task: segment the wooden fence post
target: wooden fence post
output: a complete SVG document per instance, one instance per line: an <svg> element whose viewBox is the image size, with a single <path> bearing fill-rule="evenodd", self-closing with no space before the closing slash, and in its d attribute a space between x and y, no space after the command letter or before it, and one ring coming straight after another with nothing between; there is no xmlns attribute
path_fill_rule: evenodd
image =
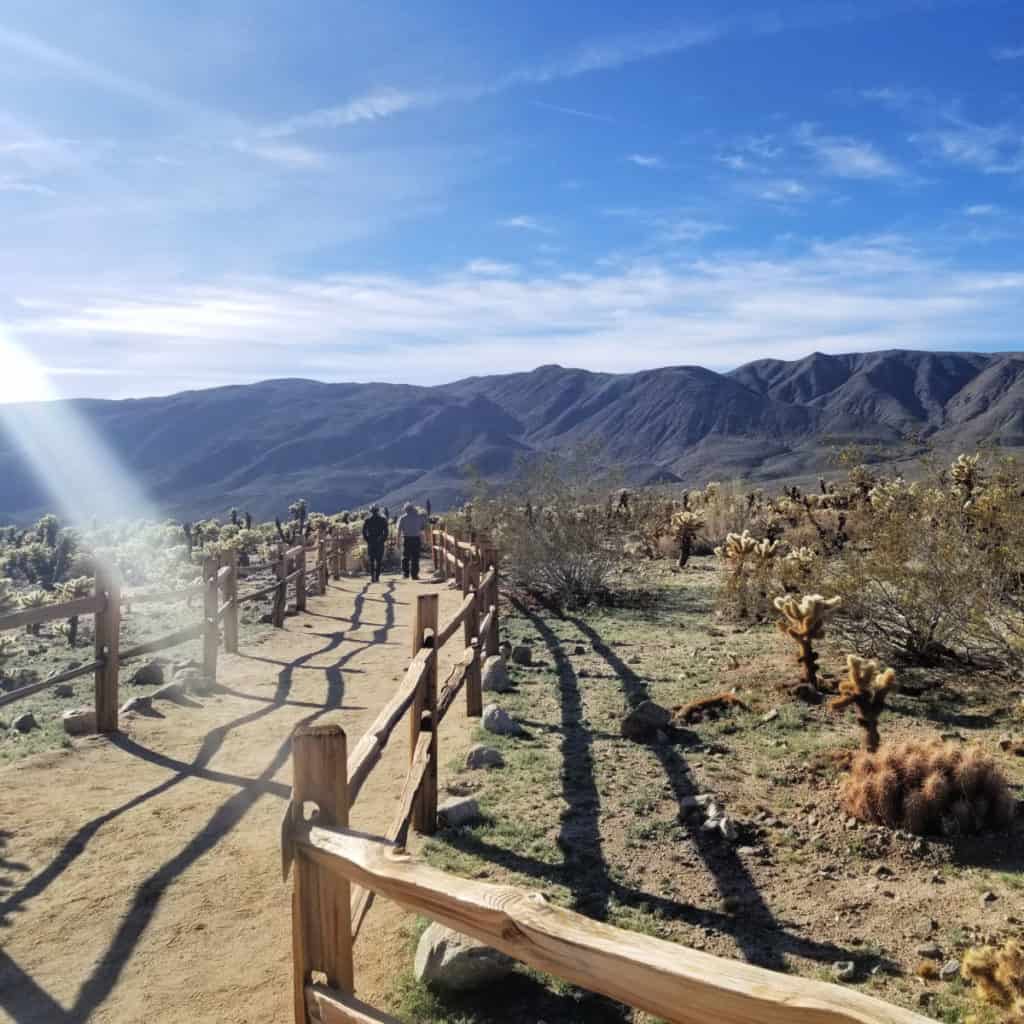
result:
<svg viewBox="0 0 1024 1024"><path fill-rule="evenodd" d="M480 590L480 571L478 565L467 566L471 589L475 596L474 602L464 620L464 633L465 647L475 647L473 660L466 670L466 711L468 717L478 717L482 716L481 665L482 650L479 642L480 608L483 597Z"/></svg>
<svg viewBox="0 0 1024 1024"><path fill-rule="evenodd" d="M277 628L283 628L286 607L287 593L287 584L285 580L288 573L287 568L287 560L283 546L279 545L277 549L277 559L274 566L277 577L282 581L274 592L272 611L272 625Z"/></svg>
<svg viewBox="0 0 1024 1024"><path fill-rule="evenodd" d="M336 581L340 580L341 576L341 539L338 527L332 528L331 555L331 562L332 578Z"/></svg>
<svg viewBox="0 0 1024 1024"><path fill-rule="evenodd" d="M296 858L292 911L294 1001L296 1024L308 1024L305 990L313 971L324 972L329 987L350 995L354 990L349 882L337 875L320 869L300 852ZM301 816L305 802L316 803L318 810L317 823L346 829L349 823L346 735L338 724L298 726L292 737L293 776L292 815Z"/></svg>
<svg viewBox="0 0 1024 1024"><path fill-rule="evenodd" d="M118 731L119 695L120 578L117 568L101 564L96 565L95 595L104 597L106 601L104 608L95 614L95 660L104 662L95 672L95 706L96 728L98 733L109 733Z"/></svg>
<svg viewBox="0 0 1024 1024"><path fill-rule="evenodd" d="M207 556L203 558L202 568L204 584L203 672L209 682L215 682L219 641L218 602L219 591L217 577L219 561L216 557Z"/></svg>
<svg viewBox="0 0 1024 1024"><path fill-rule="evenodd" d="M483 639L485 644L485 652L487 656L497 655L499 650L499 605L498 558L497 549L489 547L482 552L484 565L488 572L493 566L494 572L485 600L488 610L493 609L488 635Z"/></svg>
<svg viewBox="0 0 1024 1024"><path fill-rule="evenodd" d="M306 596L306 551L304 541L300 540L299 545L300 550L296 560L297 562L296 568L301 570L296 579L296 611L301 612L306 611L307 603Z"/></svg>
<svg viewBox="0 0 1024 1024"><path fill-rule="evenodd" d="M432 835L436 827L438 764L438 733L434 729L430 749L430 762L424 776L424 781L413 808L412 821L413 827L423 835ZM429 712L432 724L436 719L438 668L438 653L435 649L430 669L410 709L410 761L412 760L423 724L423 712ZM433 594L418 595L414 618L412 643L414 657L425 646L432 646L438 630L438 594ZM431 630L433 636L424 644L424 632Z"/></svg>
<svg viewBox="0 0 1024 1024"><path fill-rule="evenodd" d="M319 590L320 596L325 596L327 592L328 580L327 555L326 540L321 532L318 542L317 560Z"/></svg>
<svg viewBox="0 0 1024 1024"><path fill-rule="evenodd" d="M238 593L238 551L230 551L227 563L229 570L223 584L223 594L225 599L229 604L224 616L224 648L226 653L237 653L238 649L239 616Z"/></svg>

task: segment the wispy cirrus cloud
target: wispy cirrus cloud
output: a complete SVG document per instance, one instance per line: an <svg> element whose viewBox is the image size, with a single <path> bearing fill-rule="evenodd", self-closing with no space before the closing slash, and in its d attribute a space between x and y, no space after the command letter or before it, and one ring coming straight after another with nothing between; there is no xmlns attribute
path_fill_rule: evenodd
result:
<svg viewBox="0 0 1024 1024"><path fill-rule="evenodd" d="M298 169L320 169L326 167L329 161L326 154L307 146L256 137L258 138L240 138L233 141L232 146L237 152L289 168Z"/></svg>
<svg viewBox="0 0 1024 1024"><path fill-rule="evenodd" d="M907 172L899 163L886 156L871 142L847 136L837 136L819 133L815 125L805 122L797 127L795 134L796 140L814 156L823 170L838 177L854 179L892 179L905 177Z"/></svg>
<svg viewBox="0 0 1024 1024"><path fill-rule="evenodd" d="M445 274L419 278L400 274L332 274L303 280L266 276L175 283L164 281L89 282L65 292L51 282L37 281L24 306L11 311L8 324L46 365L61 366L68 391L93 391L91 372L116 365L135 378L141 373L168 391L195 384L278 375L284 351L290 368L315 376L337 377L339 365L346 379L381 379L381 365L392 368L392 379L425 382L457 378L486 351L489 373L526 369L552 361L618 372L687 361L725 368L765 354L787 359L815 350L837 352L889 347L960 347L967 336L979 347L998 348L1019 344L1019 324L1024 312L1024 267L1009 265L997 271L960 270L901 236L885 235L802 245L791 257L725 253L666 264L650 260L596 273L500 274L485 260ZM108 385L138 394L137 379ZM241 343L247 354L242 368L235 357Z"/></svg>
<svg viewBox="0 0 1024 1024"><path fill-rule="evenodd" d="M794 179L778 179L765 182L760 182L753 188L753 193L757 198L771 203L786 204L805 200L811 197L812 193L810 188L799 181Z"/></svg>
<svg viewBox="0 0 1024 1024"><path fill-rule="evenodd" d="M999 207L993 204L987 203L982 204L974 204L966 206L963 211L965 215L972 217L988 217L993 216L1001 212Z"/></svg>
<svg viewBox="0 0 1024 1024"><path fill-rule="evenodd" d="M1024 45L1018 46L1002 47L994 50L992 56L997 61L1011 61L1024 59Z"/></svg>
<svg viewBox="0 0 1024 1024"><path fill-rule="evenodd" d="M289 136L308 130L344 127L366 122L381 120L408 111L429 107L445 101L447 93L407 91L391 88L384 88L357 97L338 105L318 109L286 119L263 129L262 134L272 138Z"/></svg>
<svg viewBox="0 0 1024 1024"><path fill-rule="evenodd" d="M595 113L579 109L541 101L535 99L531 104L537 108L583 119L605 123L615 123L614 119L605 115Z"/></svg>
<svg viewBox="0 0 1024 1024"><path fill-rule="evenodd" d="M509 229L533 232L548 234L553 233L553 229L539 220L535 217L530 215L516 215L499 220L497 225Z"/></svg>
<svg viewBox="0 0 1024 1024"><path fill-rule="evenodd" d="M989 175L1012 175L1024 173L1024 133L1019 126L1006 122L982 123L968 119L954 110L946 110L942 116L942 127L912 134L911 139L938 157L952 163L970 167Z"/></svg>
<svg viewBox="0 0 1024 1024"><path fill-rule="evenodd" d="M640 167L650 169L664 169L667 165L662 157L652 154L633 153L627 156L626 160Z"/></svg>

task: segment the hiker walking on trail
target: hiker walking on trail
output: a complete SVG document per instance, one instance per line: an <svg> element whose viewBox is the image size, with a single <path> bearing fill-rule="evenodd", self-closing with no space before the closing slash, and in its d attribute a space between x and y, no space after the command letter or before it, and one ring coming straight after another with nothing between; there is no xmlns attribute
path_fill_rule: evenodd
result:
<svg viewBox="0 0 1024 1024"><path fill-rule="evenodd" d="M419 579L422 535L427 519L410 503L406 503L402 517L398 519L397 530L402 539L402 566L403 576L407 578Z"/></svg>
<svg viewBox="0 0 1024 1024"><path fill-rule="evenodd" d="M379 582L389 528L388 520L380 514L379 506L373 505L370 510L370 514L363 524L362 534L367 546L370 564L371 582Z"/></svg>

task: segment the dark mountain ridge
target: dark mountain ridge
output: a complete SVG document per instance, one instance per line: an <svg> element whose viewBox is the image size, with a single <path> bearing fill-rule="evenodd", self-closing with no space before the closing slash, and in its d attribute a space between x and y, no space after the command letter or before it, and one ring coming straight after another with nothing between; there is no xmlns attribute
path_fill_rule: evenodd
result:
<svg viewBox="0 0 1024 1024"><path fill-rule="evenodd" d="M879 446L884 457L899 461L919 453L923 440L948 451L988 443L1024 447L1024 355L893 350L849 355L814 354L797 361L757 360L722 375L698 366L674 366L628 374L597 373L549 365L529 372L470 378L439 386L339 383L284 379L124 401L79 400L0 407L0 519L24 521L54 504L19 451L11 425L23 431L67 408L101 438L162 513L185 517L220 514L232 504L268 518L298 495L324 510L428 496L439 509L465 495L468 466L493 481L510 478L520 457L594 442L636 482L682 480L695 487L713 476L781 480L822 470L834 445L851 441Z"/></svg>

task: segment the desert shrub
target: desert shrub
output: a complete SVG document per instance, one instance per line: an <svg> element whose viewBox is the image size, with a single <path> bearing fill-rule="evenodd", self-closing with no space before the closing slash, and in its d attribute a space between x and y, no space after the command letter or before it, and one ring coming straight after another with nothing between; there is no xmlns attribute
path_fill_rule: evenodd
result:
<svg viewBox="0 0 1024 1024"><path fill-rule="evenodd" d="M697 535L705 527L705 520L700 513L690 510L676 511L672 517L670 523L674 539L678 547L678 564L680 568L685 567L690 558Z"/></svg>
<svg viewBox="0 0 1024 1024"><path fill-rule="evenodd" d="M7 635L0 634L0 689L7 688L2 685L10 679L5 670L5 665L22 652L20 647L13 638Z"/></svg>
<svg viewBox="0 0 1024 1024"><path fill-rule="evenodd" d="M860 751L854 756L849 774L841 785L840 800L845 812L863 821L906 830L915 834L960 835L1008 828L1015 814L1015 803L1006 781L992 760L977 749L965 749L936 742L909 742L884 745L876 752Z"/></svg>
<svg viewBox="0 0 1024 1024"><path fill-rule="evenodd" d="M50 594L40 588L34 588L19 595L18 600L20 607L26 610L38 609L50 603ZM30 635L38 635L40 630L40 623L31 623L25 628Z"/></svg>
<svg viewBox="0 0 1024 1024"><path fill-rule="evenodd" d="M629 525L627 517L618 515L614 506L610 511L606 496L614 491L615 475L602 467L590 450L579 450L567 458L549 457L532 461L521 468L520 478L508 493L507 504L496 525L495 539L507 560L506 577L513 586L560 608L576 609L606 597L616 570L622 564L623 536Z"/></svg>
<svg viewBox="0 0 1024 1024"><path fill-rule="evenodd" d="M1005 1024L1024 1024L1024 948L1019 941L1010 938L1000 947L985 946L970 948L963 954L962 973L964 979L974 984L976 994L981 1000L1006 1012Z"/></svg>
<svg viewBox="0 0 1024 1024"><path fill-rule="evenodd" d="M894 689L895 673L891 668L881 669L877 661L864 659L852 654L847 656L848 677L839 684L839 695L828 704L832 710L840 711L851 705L855 708L858 724L862 728L864 749L872 752L878 750L880 739L878 729L878 721L888 695Z"/></svg>

